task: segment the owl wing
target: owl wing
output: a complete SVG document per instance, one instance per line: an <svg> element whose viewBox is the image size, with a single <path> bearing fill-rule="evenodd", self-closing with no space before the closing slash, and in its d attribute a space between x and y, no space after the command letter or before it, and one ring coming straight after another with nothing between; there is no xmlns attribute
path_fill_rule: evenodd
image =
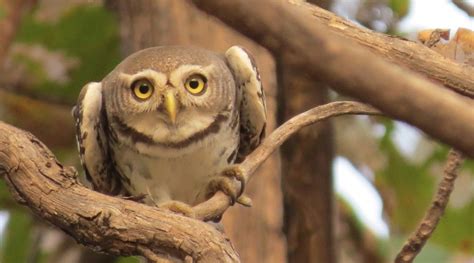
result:
<svg viewBox="0 0 474 263"><path fill-rule="evenodd" d="M227 50L225 54L227 62L234 76L239 93L240 113L240 141L239 150L237 155L236 162L240 162L260 144L265 135L266 119L266 107L265 96L259 73L253 58L250 53L243 48L238 46L233 46Z"/></svg>
<svg viewBox="0 0 474 263"><path fill-rule="evenodd" d="M108 144L108 131L107 118L103 104L101 83L94 82L88 84L82 88L77 103L72 112L75 119L76 131L76 136L82 165L84 169L87 180L91 182L94 190L111 195L117 195L125 192L114 168Z"/></svg>

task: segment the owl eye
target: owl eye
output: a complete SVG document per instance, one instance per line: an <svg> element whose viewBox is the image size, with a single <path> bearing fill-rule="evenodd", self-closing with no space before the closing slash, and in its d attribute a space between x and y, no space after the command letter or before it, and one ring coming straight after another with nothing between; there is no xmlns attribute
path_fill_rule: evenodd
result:
<svg viewBox="0 0 474 263"><path fill-rule="evenodd" d="M204 76L200 75L193 75L187 79L185 83L185 87L191 94L196 95L201 95L205 90L207 86L207 80Z"/></svg>
<svg viewBox="0 0 474 263"><path fill-rule="evenodd" d="M144 79L141 79L143 80L139 80L135 81L132 85L132 89L134 94L138 99L145 100L151 97L152 94L154 89L153 90L153 86L148 80Z"/></svg>

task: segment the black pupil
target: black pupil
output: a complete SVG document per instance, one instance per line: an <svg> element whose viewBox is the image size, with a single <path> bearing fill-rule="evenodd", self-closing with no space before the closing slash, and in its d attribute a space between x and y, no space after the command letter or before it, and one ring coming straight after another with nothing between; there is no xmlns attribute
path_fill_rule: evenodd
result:
<svg viewBox="0 0 474 263"><path fill-rule="evenodd" d="M199 81L197 80L191 80L189 84L190 88L195 89L199 87Z"/></svg>
<svg viewBox="0 0 474 263"><path fill-rule="evenodd" d="M140 83L139 89L140 93L144 94L148 93L149 89L149 88L148 84L144 83L142 83L141 85Z"/></svg>

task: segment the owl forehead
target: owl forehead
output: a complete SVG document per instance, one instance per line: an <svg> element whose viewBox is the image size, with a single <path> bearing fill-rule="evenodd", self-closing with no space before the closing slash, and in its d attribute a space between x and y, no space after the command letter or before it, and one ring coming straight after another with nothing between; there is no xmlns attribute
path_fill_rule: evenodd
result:
<svg viewBox="0 0 474 263"><path fill-rule="evenodd" d="M225 66L225 63L222 58L216 53L202 49L197 48L173 46L167 47L156 47L143 50L133 54L124 60L117 68L119 72L131 75L147 70L151 70L163 73L167 75L179 68L186 65L193 66L198 66L205 67L209 65L221 66Z"/></svg>

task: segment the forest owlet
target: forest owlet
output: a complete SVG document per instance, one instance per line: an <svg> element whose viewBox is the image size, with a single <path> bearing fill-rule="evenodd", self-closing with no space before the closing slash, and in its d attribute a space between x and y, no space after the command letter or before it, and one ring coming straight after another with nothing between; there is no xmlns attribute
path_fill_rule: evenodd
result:
<svg viewBox="0 0 474 263"><path fill-rule="evenodd" d="M100 82L89 83L82 89L73 112L76 122L76 132L81 159L87 178L92 184L95 190L112 195L144 196L145 202L159 205L177 201L189 205L194 205L206 200L211 183L223 179L220 172L230 165L243 160L245 156L260 144L265 132L266 116L265 100L259 74L251 55L242 48L235 46L227 50L224 56L210 51L190 47L164 46L150 48L137 52L128 57Z"/></svg>

